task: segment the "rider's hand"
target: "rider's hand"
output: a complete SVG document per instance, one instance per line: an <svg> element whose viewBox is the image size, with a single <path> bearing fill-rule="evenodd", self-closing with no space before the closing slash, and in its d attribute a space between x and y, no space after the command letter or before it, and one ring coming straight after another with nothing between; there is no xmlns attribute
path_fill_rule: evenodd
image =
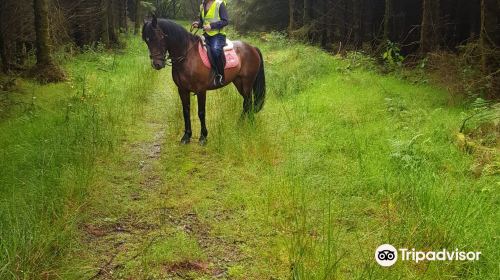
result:
<svg viewBox="0 0 500 280"><path fill-rule="evenodd" d="M192 23L192 27L195 28L199 28L199 22L196 21Z"/></svg>
<svg viewBox="0 0 500 280"><path fill-rule="evenodd" d="M203 30L206 32L211 31L211 27L210 24L206 24L208 25L203 26Z"/></svg>

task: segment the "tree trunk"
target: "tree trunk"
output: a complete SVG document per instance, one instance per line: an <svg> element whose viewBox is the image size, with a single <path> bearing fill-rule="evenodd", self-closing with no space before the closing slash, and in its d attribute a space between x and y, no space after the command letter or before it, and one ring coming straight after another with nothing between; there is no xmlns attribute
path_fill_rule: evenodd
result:
<svg viewBox="0 0 500 280"><path fill-rule="evenodd" d="M109 23L109 15L108 11L109 5L110 0L101 0L101 25L100 40L104 45L109 46L110 44Z"/></svg>
<svg viewBox="0 0 500 280"><path fill-rule="evenodd" d="M3 34L3 27L2 29L3 24L3 20L4 2L0 3L0 58L2 62L2 63L1 67L2 71L6 73L8 70L8 64L6 52L4 43Z"/></svg>
<svg viewBox="0 0 500 280"><path fill-rule="evenodd" d="M36 45L37 53L36 51L37 64L40 66L54 65L51 56L50 38L49 31L48 6L47 0L34 0L35 25L36 41Z"/></svg>
<svg viewBox="0 0 500 280"><path fill-rule="evenodd" d="M134 34L139 34L140 32L142 20L142 10L140 0L136 0L135 13L135 21Z"/></svg>
<svg viewBox="0 0 500 280"><path fill-rule="evenodd" d="M124 29L123 21L124 17L123 8L125 4L123 0L116 0L115 3L114 9L116 14L117 26L117 28L118 32L122 32L125 28Z"/></svg>
<svg viewBox="0 0 500 280"><path fill-rule="evenodd" d="M108 28L109 42L110 44L114 44L118 42L118 37L116 33L116 19L117 17L115 12L119 10L115 8L114 2L118 0L107 0L108 4L107 10L108 22Z"/></svg>
<svg viewBox="0 0 500 280"><path fill-rule="evenodd" d="M336 38L336 33L334 21L333 19L335 15L335 11L330 8L328 8L327 18L325 18L325 24L327 28L327 36L329 43L333 43ZM329 7L333 6L336 2L333 0L329 0L328 3Z"/></svg>
<svg viewBox="0 0 500 280"><path fill-rule="evenodd" d="M36 54L37 62L34 74L41 82L57 82L65 79L65 74L54 62L52 58L52 52L50 42L49 20L48 13L48 0L34 0L34 17L36 41Z"/></svg>
<svg viewBox="0 0 500 280"><path fill-rule="evenodd" d="M362 15L362 0L354 0L352 1L353 9L352 26L354 37L354 45L357 49L362 47L363 36L362 31L362 24L363 20Z"/></svg>
<svg viewBox="0 0 500 280"><path fill-rule="evenodd" d="M334 29L332 39L338 42L338 51L340 52L346 44L346 38L347 38L345 30L345 25L346 27L345 21L347 20L345 10L345 0L338 0L334 1L335 9L333 9L333 13L331 17L332 24Z"/></svg>
<svg viewBox="0 0 500 280"><path fill-rule="evenodd" d="M342 35L345 45L349 45L351 38L352 34L352 30L350 27L349 20L352 16L347 14L347 12L345 12L349 10L349 5L352 0L343 0L342 2L342 6L341 10L344 11L343 14L343 18L341 22L342 22L343 36Z"/></svg>
<svg viewBox="0 0 500 280"><path fill-rule="evenodd" d="M311 20L311 4L310 0L303 0L303 24L304 26L309 24Z"/></svg>
<svg viewBox="0 0 500 280"><path fill-rule="evenodd" d="M8 63L6 54L4 46L3 37L2 33L0 31L0 58L2 62L2 66L1 67L2 70L5 74L7 72L9 67L8 68Z"/></svg>
<svg viewBox="0 0 500 280"><path fill-rule="evenodd" d="M385 42L392 39L391 36L391 24L393 16L393 0L385 0L385 4L384 23L384 28L383 33L384 45L385 43Z"/></svg>
<svg viewBox="0 0 500 280"><path fill-rule="evenodd" d="M289 0L289 20L288 29L289 31L293 31L295 28L295 19L294 15L295 13L295 0Z"/></svg>
<svg viewBox="0 0 500 280"><path fill-rule="evenodd" d="M328 21L329 18L327 14L328 12L328 5L329 0L322 0L318 5L319 8L321 12L319 13L322 18L321 23L322 26L321 31L321 45L323 48L330 49L329 42L328 34L329 26L330 23Z"/></svg>
<svg viewBox="0 0 500 280"><path fill-rule="evenodd" d="M127 34L128 32L128 22L127 18L128 16L127 9L128 1L126 0L121 0L121 4L120 19L120 26Z"/></svg>
<svg viewBox="0 0 500 280"><path fill-rule="evenodd" d="M494 0L481 0L481 27L480 36L481 62L482 70L484 75L493 75L492 78L491 94L494 97L500 97L499 86L500 88L500 73L493 73L499 70L500 64L499 58L500 54L497 49L500 40L500 36L498 34L499 30L497 30L499 23L500 1Z"/></svg>
<svg viewBox="0 0 500 280"><path fill-rule="evenodd" d="M420 45L420 49L422 53L426 53L434 50L438 44L438 32L439 10L439 0L423 0L422 18L421 31Z"/></svg>

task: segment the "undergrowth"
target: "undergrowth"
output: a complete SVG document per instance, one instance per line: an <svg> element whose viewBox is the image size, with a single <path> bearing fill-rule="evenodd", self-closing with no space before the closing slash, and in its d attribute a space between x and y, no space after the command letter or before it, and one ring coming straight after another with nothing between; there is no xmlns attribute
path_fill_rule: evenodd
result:
<svg viewBox="0 0 500 280"><path fill-rule="evenodd" d="M79 210L83 205L97 156L112 152L116 142L120 139L125 124L134 122L134 116L141 113L144 96L156 76L150 69L139 39L130 39L126 57L110 51L88 49L74 57L67 57L64 67L68 73L68 82L41 86L29 80L18 79L16 88L5 94L8 106L0 120L0 156L0 252L0 279L6 279L52 279L56 277L58 263L64 256L67 249L73 246ZM144 76L152 77L149 82Z"/></svg>
<svg viewBox="0 0 500 280"><path fill-rule="evenodd" d="M242 99L231 86L209 94L207 102L207 123L211 138L207 147L177 146L183 127L180 103L175 92L168 92L166 144L159 163L165 191L158 204L166 209L184 212L206 228L201 240L218 240L210 247L242 257L237 260L223 257L227 276L236 279L456 279L494 279L498 273L498 173L474 171L475 157L457 145L456 137L466 117L478 111L477 119L465 122L464 135L483 134L485 146L494 147L491 124L496 122L489 112L495 112L496 105L479 101L471 106L449 102L449 91L423 83L411 83L394 73L381 75L370 59L359 53L352 53L346 58L334 57L317 48L286 40L280 33L245 38L261 49L265 58L269 97L264 110L249 121L239 121ZM58 263L71 243L78 211L84 198L96 156L113 152L122 130L144 111L144 95L158 76L151 72L144 46L138 39L131 39L127 55L87 52L66 64L71 82L43 87L23 81L15 98L27 104L11 111L1 123L0 150L3 160L0 164L0 250L0 278L55 278ZM206 255L195 239L199 233L179 226L171 230L182 232L152 245L143 255L137 255L140 266L124 264L124 272L133 278L135 270L162 279L170 262L206 261ZM374 259L374 250L386 242L396 247L423 250L457 249L483 252L479 262L399 262L389 270L378 266ZM193 130L196 138L198 123L193 117Z"/></svg>

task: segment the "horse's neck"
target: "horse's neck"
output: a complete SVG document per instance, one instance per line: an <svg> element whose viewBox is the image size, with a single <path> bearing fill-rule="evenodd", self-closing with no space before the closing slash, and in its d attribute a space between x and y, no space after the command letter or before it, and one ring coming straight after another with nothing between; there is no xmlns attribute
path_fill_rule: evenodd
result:
<svg viewBox="0 0 500 280"><path fill-rule="evenodd" d="M195 40L190 38L185 45L186 46L176 46L176 48L171 50L169 50L170 55L173 60L180 59L180 63L174 63L173 68L178 68L176 69L182 71L187 62L187 61L191 61L198 58L199 60L199 56L197 55L198 49L198 47L197 47L200 42L200 40Z"/></svg>
<svg viewBox="0 0 500 280"><path fill-rule="evenodd" d="M192 49L193 45L198 43L198 40L192 40L190 37L187 41L187 43L182 45L177 45L173 44L172 46L167 47L167 49L170 54L173 58L188 55L189 50Z"/></svg>
<svg viewBox="0 0 500 280"><path fill-rule="evenodd" d="M171 58L175 58L179 57L183 55L182 50L182 48L178 46L171 46L173 47L168 47L167 50L170 55Z"/></svg>

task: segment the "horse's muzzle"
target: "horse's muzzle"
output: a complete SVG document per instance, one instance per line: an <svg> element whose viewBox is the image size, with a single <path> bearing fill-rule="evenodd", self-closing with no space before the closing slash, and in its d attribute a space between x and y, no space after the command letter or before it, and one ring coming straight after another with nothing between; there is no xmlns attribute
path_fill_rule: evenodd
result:
<svg viewBox="0 0 500 280"><path fill-rule="evenodd" d="M153 68L157 70L160 70L166 67L166 61L165 56L167 55L155 54L154 55L150 55L151 63Z"/></svg>
<svg viewBox="0 0 500 280"><path fill-rule="evenodd" d="M161 62L153 61L152 62L152 67L156 70L160 70L164 68L165 66L165 62L159 61Z"/></svg>

